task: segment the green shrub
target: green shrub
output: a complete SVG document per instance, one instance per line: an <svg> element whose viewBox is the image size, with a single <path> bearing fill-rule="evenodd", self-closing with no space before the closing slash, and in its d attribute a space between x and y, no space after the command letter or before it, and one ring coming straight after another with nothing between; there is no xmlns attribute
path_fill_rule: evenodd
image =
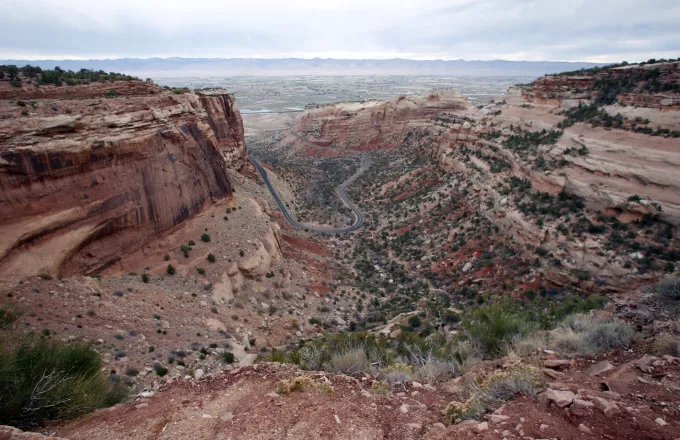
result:
<svg viewBox="0 0 680 440"><path fill-rule="evenodd" d="M166 269L166 272L170 275L174 275L176 271L174 267L170 264L169 263Z"/></svg>
<svg viewBox="0 0 680 440"><path fill-rule="evenodd" d="M123 387L112 384L101 373L102 363L99 354L83 343L66 344L58 342L30 338L12 349L0 349L0 424L9 424L17 426L33 426L40 425L47 421L70 418L121 402L127 397L127 392Z"/></svg>
<svg viewBox="0 0 680 440"><path fill-rule="evenodd" d="M160 377L167 375L168 371L168 369L159 364L155 364L154 369L156 374Z"/></svg>
<svg viewBox="0 0 680 440"><path fill-rule="evenodd" d="M223 355L223 361L228 364L231 364L235 362L235 357L233 353L229 352L224 352Z"/></svg>
<svg viewBox="0 0 680 440"><path fill-rule="evenodd" d="M206 259L211 263L214 263L216 260L215 256L211 253L209 253Z"/></svg>
<svg viewBox="0 0 680 440"><path fill-rule="evenodd" d="M206 233L205 233L201 235L201 241L206 242L210 242L210 235Z"/></svg>
<svg viewBox="0 0 680 440"><path fill-rule="evenodd" d="M487 354L495 355L500 353L510 341L536 330L537 325L524 318L511 307L508 301L499 301L484 305L472 310L463 321L463 327L471 339L481 345Z"/></svg>
<svg viewBox="0 0 680 440"><path fill-rule="evenodd" d="M143 273L141 277L141 278L144 283L148 283L150 279L149 275L147 273Z"/></svg>
<svg viewBox="0 0 680 440"><path fill-rule="evenodd" d="M656 292L660 295L666 298L674 300L680 300L680 278L676 277L667 277L657 283Z"/></svg>
<svg viewBox="0 0 680 440"><path fill-rule="evenodd" d="M199 273L197 274L204 275L205 273L205 269L200 267L197 267L196 270Z"/></svg>
<svg viewBox="0 0 680 440"><path fill-rule="evenodd" d="M412 330L416 329L421 326L421 322L420 318L416 315L409 317L408 322L409 328Z"/></svg>

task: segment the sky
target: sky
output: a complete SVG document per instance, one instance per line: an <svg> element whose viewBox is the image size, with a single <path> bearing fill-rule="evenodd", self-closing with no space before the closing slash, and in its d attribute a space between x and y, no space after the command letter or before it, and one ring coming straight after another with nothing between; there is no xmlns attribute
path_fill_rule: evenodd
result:
<svg viewBox="0 0 680 440"><path fill-rule="evenodd" d="M90 0L1 0L0 5L0 59L90 59L168 57L245 58L308 58L383 59L388 58L437 59L618 62L680 57L680 0L388 0L115 0L110 2Z"/></svg>

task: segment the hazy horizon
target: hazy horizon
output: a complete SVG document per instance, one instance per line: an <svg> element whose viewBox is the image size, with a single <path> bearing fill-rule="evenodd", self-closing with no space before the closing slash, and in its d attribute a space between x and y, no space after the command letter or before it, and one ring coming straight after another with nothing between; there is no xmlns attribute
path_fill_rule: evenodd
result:
<svg viewBox="0 0 680 440"><path fill-rule="evenodd" d="M511 76L536 77L548 74L594 67L602 64L573 62L482 60L470 61L456 60L362 59L345 59L323 58L304 59L298 58L192 58L173 57L169 58L132 58L93 60L0 60L0 64L33 64L45 69L51 69L57 66L67 70L78 70L82 68L120 72L145 78L194 77L203 78L233 76L295 76L316 75L320 76L395 75L417 75L506 77Z"/></svg>
<svg viewBox="0 0 680 440"><path fill-rule="evenodd" d="M609 63L622 61L637 62L653 58L676 58L680 50L680 3L675 0L654 0L642 4L634 0L606 1L567 0L558 3L546 0L426 0L415 3L397 3L384 0L347 0L341 4L311 0L292 0L285 2L270 0L253 0L246 2L195 0L189 4L179 0L124 0L95 4L87 0L6 0L0 3L0 24L5 36L0 42L0 59L61 60L186 57L283 59L294 58L449 60L567 61Z"/></svg>

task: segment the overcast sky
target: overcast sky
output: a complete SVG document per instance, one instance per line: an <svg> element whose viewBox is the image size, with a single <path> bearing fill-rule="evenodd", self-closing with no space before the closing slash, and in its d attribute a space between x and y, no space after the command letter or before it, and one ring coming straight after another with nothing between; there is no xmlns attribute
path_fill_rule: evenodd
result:
<svg viewBox="0 0 680 440"><path fill-rule="evenodd" d="M0 59L69 59L143 57L241 57L280 58L285 57L364 58L552 60L604 62L645 60L652 57L680 57L680 0L343 0L337 1L317 0L0 0Z"/></svg>

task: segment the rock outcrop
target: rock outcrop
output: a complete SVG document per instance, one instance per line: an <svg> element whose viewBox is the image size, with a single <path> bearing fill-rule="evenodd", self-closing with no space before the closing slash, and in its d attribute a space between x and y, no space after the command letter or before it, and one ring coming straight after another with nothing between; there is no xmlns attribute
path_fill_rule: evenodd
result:
<svg viewBox="0 0 680 440"><path fill-rule="evenodd" d="M233 97L221 90L174 93L147 82L127 82L67 87L41 87L36 90L1 92L0 97L29 100L61 93L59 100L24 102L22 106L8 100L0 102L0 112L5 116L0 123L0 272L8 276L41 273L66 275L95 273L116 262L123 255L133 251L177 226L217 200L232 195L232 186L227 173L228 168L241 169L247 165L241 117ZM101 97L103 90L113 90L106 99Z"/></svg>
<svg viewBox="0 0 680 440"><path fill-rule="evenodd" d="M469 102L455 90L442 89L425 96L402 96L396 99L383 102L373 101L362 103L345 103L329 105L306 111L296 125L295 132L320 146L327 147L336 145L341 147L362 150L383 149L394 148L400 141L408 126L416 125L421 121L448 111L462 112L469 108Z"/></svg>

